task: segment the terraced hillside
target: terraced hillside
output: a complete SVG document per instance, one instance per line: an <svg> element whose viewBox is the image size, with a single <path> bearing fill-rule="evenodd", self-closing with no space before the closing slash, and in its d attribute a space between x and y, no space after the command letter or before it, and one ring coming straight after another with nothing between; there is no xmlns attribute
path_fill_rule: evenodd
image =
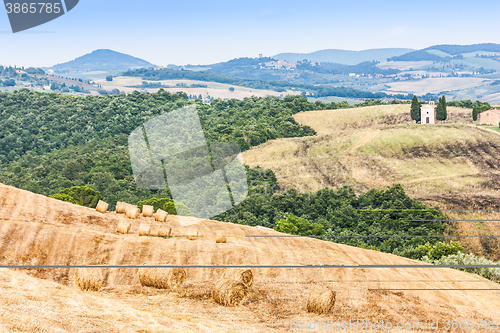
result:
<svg viewBox="0 0 500 333"><path fill-rule="evenodd" d="M209 296L215 280L223 273L217 268L187 268L188 280L183 290L177 292L140 287L136 268L104 268L104 287L101 292L84 292L73 286L74 270L70 268L18 270L1 268L0 273L2 300L0 304L0 326L3 332L210 332L290 332L290 320L319 321L326 316L307 314L305 304L310 289L319 286L331 287L338 292L334 310L327 317L338 321L360 318L376 321L425 321L438 318L491 318L500 312L500 291L377 291L369 289L391 288L472 289L497 288L497 284L473 274L441 268L254 268L255 284L246 301L239 307L229 308L218 305ZM115 233L116 224L127 217L111 212L102 214L91 209L59 201L0 184L0 261L2 265L129 265L156 264L207 265L321 265L394 264L413 265L419 262L376 251L362 249L309 238L253 237L283 235L271 230L200 219L171 216L166 223L177 237L167 239L155 237L154 227L150 237L138 237L139 223L154 223L151 217L134 220L129 235ZM215 243L215 237L220 234L227 236L227 243ZM197 234L196 241L182 236Z"/></svg>
<svg viewBox="0 0 500 333"><path fill-rule="evenodd" d="M448 107L449 118L445 123L433 125L414 124L409 117L409 105L386 105L344 110L300 112L293 117L300 123L312 127L318 134L312 137L273 140L244 153L245 164L273 169L283 189L294 188L304 191L316 191L326 186L337 188L343 185L352 185L359 193L371 188L382 188L397 183L402 185L409 196L430 205L446 209L462 210L467 209L500 210L498 199L500 195L500 132L477 126L472 121L469 109ZM500 234L499 223L494 221L477 224L472 221L454 221L450 226L449 233L479 235ZM500 258L500 245L495 239L463 238L462 242L467 249L496 259ZM499 212L448 211L448 217L454 220L500 220Z"/></svg>

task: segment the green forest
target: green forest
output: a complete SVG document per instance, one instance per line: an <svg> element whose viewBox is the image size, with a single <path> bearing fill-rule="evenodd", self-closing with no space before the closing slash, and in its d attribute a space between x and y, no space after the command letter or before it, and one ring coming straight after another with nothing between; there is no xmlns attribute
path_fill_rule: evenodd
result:
<svg viewBox="0 0 500 333"><path fill-rule="evenodd" d="M154 203L171 210L170 190L145 190L136 186L128 151L128 135L136 128L154 117L188 105L195 105L208 142L234 142L244 151L272 139L315 135L314 130L295 121L292 115L298 112L325 109L352 108L346 103L311 103L303 96L288 96L282 99L276 97L235 99L225 101L218 99L204 105L200 100L190 102L184 93L171 94L162 90L154 94L136 92L126 95L77 97L53 93L47 94L22 89L12 93L0 93L0 182L9 185L76 203L91 206L100 198L109 203L112 210L118 200L134 204ZM432 209L425 211L404 211L404 209L428 209L424 205L408 197L400 186L396 185L383 191L373 190L357 196L349 186L335 190L327 189L314 193L299 193L294 190L282 192L272 171L246 167L249 194L242 203L214 219L249 225L259 225L286 231L293 234L314 236L333 241L390 252L397 252L422 246L427 242L434 244L439 238L422 238L417 235L442 235L445 226L440 221L418 221L443 219L443 214ZM369 100L356 106L385 104L378 100ZM411 237L363 237L369 235L408 235ZM388 211L363 211L359 209L383 209ZM395 100L389 103L408 103Z"/></svg>

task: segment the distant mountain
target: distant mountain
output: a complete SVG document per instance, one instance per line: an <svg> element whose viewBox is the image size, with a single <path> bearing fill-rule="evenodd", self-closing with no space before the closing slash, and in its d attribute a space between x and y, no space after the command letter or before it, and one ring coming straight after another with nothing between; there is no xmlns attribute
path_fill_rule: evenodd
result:
<svg viewBox="0 0 500 333"><path fill-rule="evenodd" d="M131 69L156 67L156 66L142 59L107 49L99 49L71 61L53 66L52 69L58 72L76 72L99 71L112 71L116 70L121 71L125 71Z"/></svg>
<svg viewBox="0 0 500 333"><path fill-rule="evenodd" d="M420 50L416 50L402 55L392 57L387 60L391 61L423 61L427 60L436 61L447 61L455 57L468 53L481 52L487 52L500 53L500 44L488 43L481 43L483 44L461 45L449 45L447 44L431 46Z"/></svg>
<svg viewBox="0 0 500 333"><path fill-rule="evenodd" d="M310 53L281 53L274 56L272 58L289 61L301 61L305 59L318 62L327 62L348 65L355 65L367 61L376 61L383 62L387 61L387 58L399 56L416 50L405 48L384 48L380 49L371 49L360 51L354 51L334 49L330 49L322 50Z"/></svg>

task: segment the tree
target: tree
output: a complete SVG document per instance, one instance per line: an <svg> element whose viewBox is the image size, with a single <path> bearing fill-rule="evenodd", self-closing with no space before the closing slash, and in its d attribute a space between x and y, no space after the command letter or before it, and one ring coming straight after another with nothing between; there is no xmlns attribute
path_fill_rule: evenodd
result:
<svg viewBox="0 0 500 333"><path fill-rule="evenodd" d="M436 113L436 119L439 120L443 120L443 110L441 102L441 98L440 97L438 104L437 102Z"/></svg>
<svg viewBox="0 0 500 333"><path fill-rule="evenodd" d="M445 96L443 95L439 100L436 111L436 119L442 121L446 120L447 119L447 115L446 104Z"/></svg>
<svg viewBox="0 0 500 333"><path fill-rule="evenodd" d="M230 87L229 90L229 91L233 92L235 90L234 87Z"/></svg>
<svg viewBox="0 0 500 333"><path fill-rule="evenodd" d="M13 79L7 79L3 81L3 85L6 86L15 86L16 84L15 80Z"/></svg>
<svg viewBox="0 0 500 333"><path fill-rule="evenodd" d="M324 230L322 225L317 223L312 223L305 219L294 215L289 213L285 214L285 219L281 219L276 223L275 230L286 233L304 236L319 236L324 234Z"/></svg>
<svg viewBox="0 0 500 333"><path fill-rule="evenodd" d="M485 104L478 106L473 107L472 116L474 121L476 121L478 117L479 113L480 113L487 110L491 109L491 105L488 104L490 103L485 103Z"/></svg>
<svg viewBox="0 0 500 333"><path fill-rule="evenodd" d="M412 99L411 106L411 119L416 121L417 123L420 122L421 114L420 109L421 105L416 95L414 95Z"/></svg>
<svg viewBox="0 0 500 333"><path fill-rule="evenodd" d="M63 201L68 202L75 204L77 204L73 197L67 194L59 193L52 195L49 197L51 198Z"/></svg>
<svg viewBox="0 0 500 333"><path fill-rule="evenodd" d="M444 94L442 97L442 104L444 116L444 120L448 119L447 118L447 104Z"/></svg>
<svg viewBox="0 0 500 333"><path fill-rule="evenodd" d="M106 81L113 81L113 77L110 75L108 76L106 76Z"/></svg>
<svg viewBox="0 0 500 333"><path fill-rule="evenodd" d="M64 189L54 196L58 196L55 198L60 199L67 196L62 195L66 195L70 197L73 198L74 202L86 207L95 208L98 202L101 198L101 193L89 187L85 186L75 186L70 188Z"/></svg>

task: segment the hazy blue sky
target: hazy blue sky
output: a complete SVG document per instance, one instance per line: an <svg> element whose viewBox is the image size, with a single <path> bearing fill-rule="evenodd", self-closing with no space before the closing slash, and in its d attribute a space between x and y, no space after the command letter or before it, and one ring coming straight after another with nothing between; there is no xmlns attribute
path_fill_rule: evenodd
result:
<svg viewBox="0 0 500 333"><path fill-rule="evenodd" d="M269 56L282 52L308 52L332 48L354 50L393 47L422 48L437 44L468 44L489 42L500 43L500 30L498 22L500 15L500 1L443 0L425 1L386 1L364 0L334 1L271 1L245 1L241 0L217 1L113 0L80 0L79 4L69 13L51 22L24 32L12 34L6 12L0 10L0 64L24 66L48 66L67 61L99 48L108 48L142 58L158 65L177 64L205 64L223 61L238 57L255 57L260 53Z"/></svg>

